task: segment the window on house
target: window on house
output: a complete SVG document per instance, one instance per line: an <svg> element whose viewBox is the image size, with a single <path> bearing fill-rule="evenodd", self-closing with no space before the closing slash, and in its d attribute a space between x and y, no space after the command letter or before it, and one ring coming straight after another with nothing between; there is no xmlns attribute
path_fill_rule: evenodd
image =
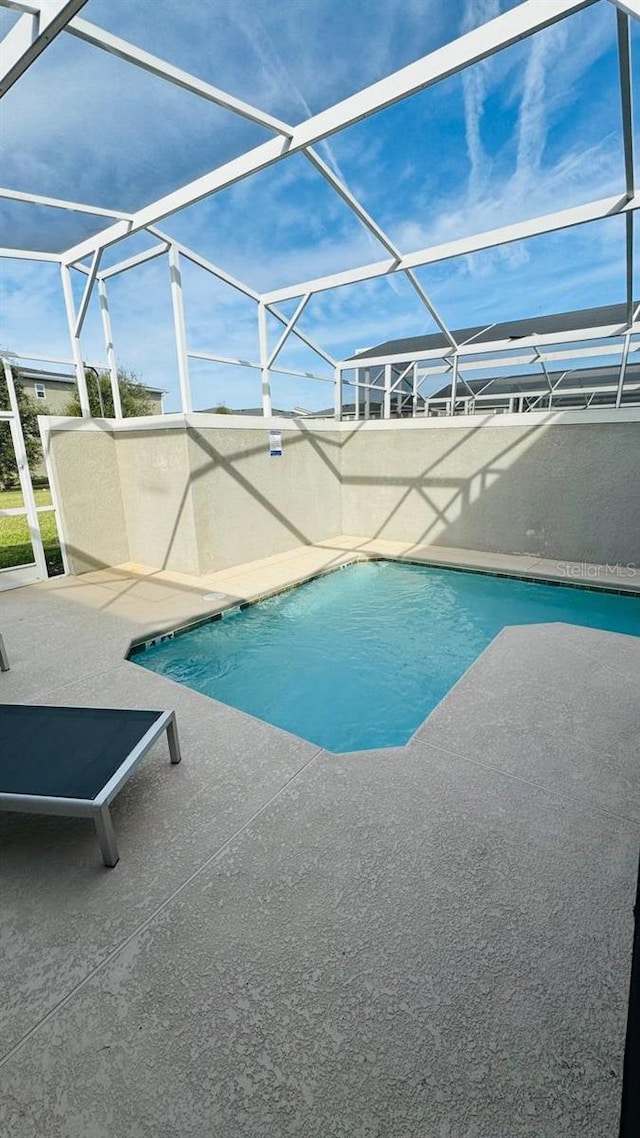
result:
<svg viewBox="0 0 640 1138"><path fill-rule="evenodd" d="M36 382L34 385L34 389L36 398L41 399L46 399L46 391L44 383L40 383Z"/></svg>

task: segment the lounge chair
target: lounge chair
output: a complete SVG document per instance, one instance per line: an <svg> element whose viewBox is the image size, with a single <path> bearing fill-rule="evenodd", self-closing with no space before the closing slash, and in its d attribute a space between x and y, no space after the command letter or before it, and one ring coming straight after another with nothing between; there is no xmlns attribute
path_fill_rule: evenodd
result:
<svg viewBox="0 0 640 1138"><path fill-rule="evenodd" d="M171 762L176 765L181 759L174 711L82 708L34 705L0 704L0 810L73 816L93 817L105 866L114 867L119 857L109 806L123 785L159 736L166 730Z"/></svg>

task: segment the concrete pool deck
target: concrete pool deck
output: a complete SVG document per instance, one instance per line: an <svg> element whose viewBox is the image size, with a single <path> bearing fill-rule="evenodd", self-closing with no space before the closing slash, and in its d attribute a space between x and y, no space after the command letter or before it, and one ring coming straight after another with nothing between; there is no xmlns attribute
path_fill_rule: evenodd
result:
<svg viewBox="0 0 640 1138"><path fill-rule="evenodd" d="M19 1138L130 1135L152 1138L248 1138L285 1135L373 1138L536 1138L563 1135L597 1138L617 1132L640 828L640 639L557 624L504 629L404 748L336 756L125 661L129 642L215 609L210 592L241 599L259 596L360 554L421 557L414 548L342 538L204 579L126 569L106 570L0 594L0 622L12 668L0 678L3 701L176 708L184 761L173 769L160 742L119 796L112 811L122 858L116 870L104 870L90 823L77 819L0 814L2 959L0 1130ZM422 559L453 562L447 551L430 549ZM493 571L522 571L493 557Z"/></svg>

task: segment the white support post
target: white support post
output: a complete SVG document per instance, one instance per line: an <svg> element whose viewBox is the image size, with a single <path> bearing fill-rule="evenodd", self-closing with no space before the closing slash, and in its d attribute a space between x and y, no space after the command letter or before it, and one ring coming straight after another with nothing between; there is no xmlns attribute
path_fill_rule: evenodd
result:
<svg viewBox="0 0 640 1138"><path fill-rule="evenodd" d="M416 418L417 414L418 390L418 364L417 362L413 364L412 387L412 418Z"/></svg>
<svg viewBox="0 0 640 1138"><path fill-rule="evenodd" d="M635 191L635 173L632 74L631 39L629 15L618 8L616 12L622 125L625 171L626 197L629 202L633 199ZM634 238L633 214L629 212L626 216L626 287L627 321L630 326L633 318Z"/></svg>
<svg viewBox="0 0 640 1138"><path fill-rule="evenodd" d="M370 387L371 378L370 369L365 369L365 381L366 385L364 388L364 419L369 421L371 408Z"/></svg>
<svg viewBox="0 0 640 1138"><path fill-rule="evenodd" d="M116 361L106 284L102 278L98 283L100 306L103 330L110 375L111 387L114 409L114 417L118 420L123 419Z"/></svg>
<svg viewBox="0 0 640 1138"><path fill-rule="evenodd" d="M636 19L636 20L640 20L640 0L611 0L619 10Z"/></svg>
<svg viewBox="0 0 640 1138"><path fill-rule="evenodd" d="M93 256L91 265L88 273L82 298L75 325L75 335L79 337L83 327L99 267L102 251L98 249Z"/></svg>
<svg viewBox="0 0 640 1138"><path fill-rule="evenodd" d="M180 255L177 247L171 243L168 252L168 258L170 271L171 293L181 399L182 410L184 414L192 413L193 408L189 372L187 342L180 265Z"/></svg>
<svg viewBox="0 0 640 1138"><path fill-rule="evenodd" d="M354 381L353 385L354 399L354 421L359 421L360 417L360 395L359 368L354 368Z"/></svg>
<svg viewBox="0 0 640 1138"><path fill-rule="evenodd" d="M267 327L267 312L265 304L259 301L258 310L259 354L260 352L262 408L264 417L271 417L272 413L270 378Z"/></svg>
<svg viewBox="0 0 640 1138"><path fill-rule="evenodd" d="M342 369L336 366L334 374L334 417L337 421L341 421L342 417L342 392L343 388L342 381Z"/></svg>
<svg viewBox="0 0 640 1138"><path fill-rule="evenodd" d="M457 392L458 370L458 355L456 351L453 357L453 365L451 389L451 394L450 409L449 413L453 416L455 413L456 398Z"/></svg>
<svg viewBox="0 0 640 1138"><path fill-rule="evenodd" d="M2 41L2 59L0 65L0 98L4 95L73 18L84 5L87 0L48 0L46 6L40 2L32 11L26 12L10 30Z"/></svg>
<svg viewBox="0 0 640 1138"><path fill-rule="evenodd" d="M385 364L384 371L384 392L383 415L383 419L390 419L391 415L391 393L392 371L392 364Z"/></svg>
<svg viewBox="0 0 640 1138"><path fill-rule="evenodd" d="M615 401L615 408L621 408L624 385L626 371L631 340L631 334L629 331L625 336L622 358Z"/></svg>
<svg viewBox="0 0 640 1138"><path fill-rule="evenodd" d="M77 317L73 295L70 268L65 265L61 265L61 274L64 299L77 383L82 417L91 418L91 412L79 334L76 333Z"/></svg>
<svg viewBox="0 0 640 1138"><path fill-rule="evenodd" d="M10 420L10 428L15 451L19 478L32 548L38 574L42 579L46 579L48 574L35 498L32 485L26 448L12 370L7 360L3 358L3 367L9 399L9 405L12 416Z"/></svg>

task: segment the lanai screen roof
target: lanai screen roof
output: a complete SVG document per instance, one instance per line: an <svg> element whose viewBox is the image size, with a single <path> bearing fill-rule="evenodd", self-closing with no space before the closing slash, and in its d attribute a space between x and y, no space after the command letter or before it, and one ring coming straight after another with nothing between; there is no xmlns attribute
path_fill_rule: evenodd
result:
<svg viewBox="0 0 640 1138"><path fill-rule="evenodd" d="M409 341L435 336L457 351L454 327L497 328L534 309L621 304L623 333L633 334L635 172L632 67L639 34L640 0L461 0L457 4L319 0L274 5L265 0L158 0L151 6L90 0L0 0L0 32L5 32L0 77L5 127L0 214L8 315L0 343L31 362L66 355L60 318L66 316L81 397L83 361L115 365L116 355L172 391L175 404L188 411L225 395L231 404L253 403L260 386L267 414L274 382L276 402L322 406L340 364L353 358L353 346L395 334ZM51 273L62 274L61 304Z"/></svg>

